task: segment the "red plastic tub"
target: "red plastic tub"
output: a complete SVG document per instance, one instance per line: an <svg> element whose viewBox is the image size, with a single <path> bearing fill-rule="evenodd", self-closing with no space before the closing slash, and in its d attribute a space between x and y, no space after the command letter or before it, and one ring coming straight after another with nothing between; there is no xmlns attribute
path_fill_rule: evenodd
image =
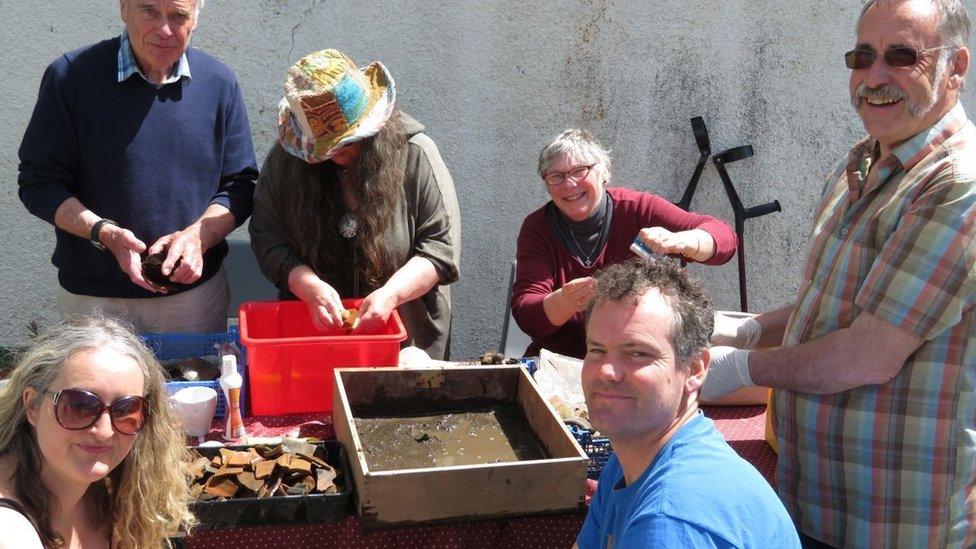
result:
<svg viewBox="0 0 976 549"><path fill-rule="evenodd" d="M309 311L303 301L256 301L242 303L239 310L240 338L247 352L251 415L278 415L292 413L332 411L333 369L337 367L397 366L401 342L407 338L406 331L395 309L383 330L369 335L347 335L340 329L320 332L312 323ZM350 299L341 301L346 308L357 308L363 299Z"/></svg>

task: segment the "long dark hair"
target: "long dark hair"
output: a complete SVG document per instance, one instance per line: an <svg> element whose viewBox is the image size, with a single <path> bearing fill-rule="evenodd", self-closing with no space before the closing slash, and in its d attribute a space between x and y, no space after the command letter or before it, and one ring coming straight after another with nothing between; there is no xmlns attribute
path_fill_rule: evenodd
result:
<svg viewBox="0 0 976 549"><path fill-rule="evenodd" d="M341 295L351 295L353 278L358 274L365 283L364 293L381 286L398 267L398 262L385 237L403 193L407 139L399 111L395 111L379 133L362 141L360 155L351 168L358 207L358 232L354 239L346 239L339 234L338 224L346 209L342 199L338 168L332 161L310 164L289 154L279 145L275 145L266 158L266 168L281 180L275 183L282 208L281 216L292 245L301 258L321 277L334 286ZM359 259L357 265L353 265L350 257L354 249Z"/></svg>

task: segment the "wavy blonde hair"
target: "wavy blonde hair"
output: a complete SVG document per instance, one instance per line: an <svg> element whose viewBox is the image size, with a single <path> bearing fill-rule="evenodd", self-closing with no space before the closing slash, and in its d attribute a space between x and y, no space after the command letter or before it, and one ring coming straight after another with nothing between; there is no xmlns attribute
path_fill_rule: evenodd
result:
<svg viewBox="0 0 976 549"><path fill-rule="evenodd" d="M132 449L122 462L103 479L90 485L85 497L90 515L99 526L106 526L110 532L113 547L159 547L169 536L190 530L196 521L189 509L189 479L183 465L189 458L179 419L169 406L164 374L160 365L148 348L120 321L98 317L74 316L46 330L24 349L7 385L0 390L0 456L11 457L14 464L10 480L13 493L38 525L41 540L45 547L61 547L64 542L52 527L53 498L49 489L37 481L44 460L37 444L35 429L28 421L22 395L27 387L33 387L39 395L26 405L34 409L40 405L44 391L50 387L69 358L80 351L108 348L134 359L142 371L150 412L143 429L137 434Z"/></svg>

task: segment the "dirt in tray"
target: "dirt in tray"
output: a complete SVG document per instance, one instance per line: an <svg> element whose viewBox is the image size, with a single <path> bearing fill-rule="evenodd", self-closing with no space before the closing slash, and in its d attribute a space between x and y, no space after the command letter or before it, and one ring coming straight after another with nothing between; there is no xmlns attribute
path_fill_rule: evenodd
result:
<svg viewBox="0 0 976 549"><path fill-rule="evenodd" d="M354 418L355 427L365 452L366 463L371 471L380 471L535 460L548 458L543 445L516 404L499 404L473 410L417 416Z"/></svg>

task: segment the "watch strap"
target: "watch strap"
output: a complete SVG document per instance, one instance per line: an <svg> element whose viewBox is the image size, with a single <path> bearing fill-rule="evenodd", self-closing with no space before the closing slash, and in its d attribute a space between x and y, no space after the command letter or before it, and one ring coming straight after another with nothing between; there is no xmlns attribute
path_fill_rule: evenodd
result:
<svg viewBox="0 0 976 549"><path fill-rule="evenodd" d="M99 234L104 225L109 224L117 227L120 225L115 221L107 218L103 218L93 224L91 231L90 240L93 246L100 250L105 250L106 246L99 240Z"/></svg>

